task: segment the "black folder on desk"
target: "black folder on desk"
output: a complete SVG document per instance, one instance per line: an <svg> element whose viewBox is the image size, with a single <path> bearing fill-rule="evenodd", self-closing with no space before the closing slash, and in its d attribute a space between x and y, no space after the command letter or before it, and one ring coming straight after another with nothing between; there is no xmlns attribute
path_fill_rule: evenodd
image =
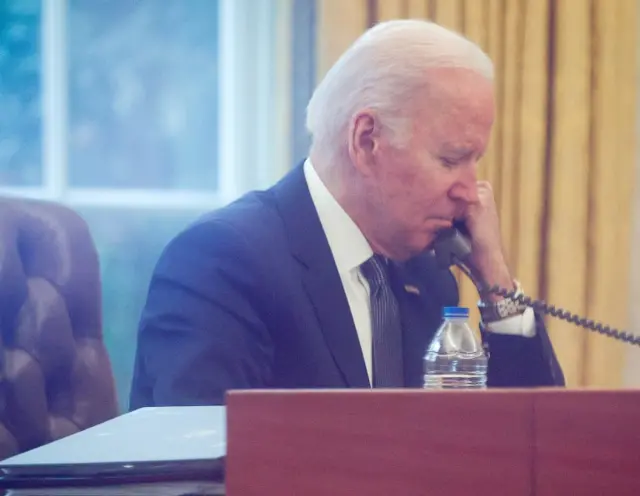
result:
<svg viewBox="0 0 640 496"><path fill-rule="evenodd" d="M110 494L129 495L154 493L161 495L208 494L215 495L224 494L224 459L226 451L226 423L224 407L162 407L137 410L81 432L0 462L0 487L6 495L51 495L60 494L73 495Z"/></svg>

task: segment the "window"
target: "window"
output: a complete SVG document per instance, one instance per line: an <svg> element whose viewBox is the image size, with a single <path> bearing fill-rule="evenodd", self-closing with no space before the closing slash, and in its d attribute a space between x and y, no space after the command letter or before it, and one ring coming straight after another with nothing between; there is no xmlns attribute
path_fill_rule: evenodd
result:
<svg viewBox="0 0 640 496"><path fill-rule="evenodd" d="M67 19L67 106L68 116L67 140L68 183L70 187L118 189L216 190L218 175L218 85L219 59L218 0L164 0L161 8L157 2L122 0L113 2L90 0L69 0ZM100 168L92 167L99 160Z"/></svg>
<svg viewBox="0 0 640 496"><path fill-rule="evenodd" d="M0 10L0 194L32 197L66 203L83 216L90 226L101 260L104 331L114 370L121 408L127 409L138 322L153 267L169 239L205 211L227 203L249 189L266 187L290 168L289 117L291 102L290 59L291 0L2 0Z"/></svg>
<svg viewBox="0 0 640 496"><path fill-rule="evenodd" d="M0 147L0 184L20 186L37 186L42 182L41 155L41 135L40 131L42 119L41 104L41 79L40 40L41 11L38 0L14 1L0 2L0 76Z"/></svg>

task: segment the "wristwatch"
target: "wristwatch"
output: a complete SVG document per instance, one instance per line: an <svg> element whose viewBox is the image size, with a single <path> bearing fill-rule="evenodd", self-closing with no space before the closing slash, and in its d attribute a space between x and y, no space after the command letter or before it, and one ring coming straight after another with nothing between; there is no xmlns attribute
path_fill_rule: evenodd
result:
<svg viewBox="0 0 640 496"><path fill-rule="evenodd" d="M521 303L508 298L504 298L495 302L488 302L481 300L478 302L478 306L483 323L489 323L499 321L513 316L520 315L524 312L527 306ZM523 294L520 284L517 280L513 280L516 287L515 296L518 296Z"/></svg>

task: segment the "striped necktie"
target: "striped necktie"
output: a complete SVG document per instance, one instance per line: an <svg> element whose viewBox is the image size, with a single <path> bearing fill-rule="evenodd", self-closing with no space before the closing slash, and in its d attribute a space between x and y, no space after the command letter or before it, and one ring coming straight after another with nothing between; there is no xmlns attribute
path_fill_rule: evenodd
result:
<svg viewBox="0 0 640 496"><path fill-rule="evenodd" d="M398 304L389 284L388 268L386 262L379 255L375 255L361 265L361 272L369 283L373 350L373 383L374 387L390 388L395 387L402 387L404 383L401 322Z"/></svg>

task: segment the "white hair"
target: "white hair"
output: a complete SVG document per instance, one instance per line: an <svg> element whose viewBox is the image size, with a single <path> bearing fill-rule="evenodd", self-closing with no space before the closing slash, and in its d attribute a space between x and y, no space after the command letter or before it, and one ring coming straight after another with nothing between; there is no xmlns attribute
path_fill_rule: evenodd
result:
<svg viewBox="0 0 640 496"><path fill-rule="evenodd" d="M385 129L390 132L390 138L394 146L403 147L409 138L411 103L418 88L425 86L425 68L447 67L464 68L478 73L493 80L493 65L490 59L476 44L459 34L429 21L421 20L394 20L378 24L361 35L330 69L314 92L307 106L306 126L313 138L313 148L318 147L332 159L342 150L346 150L347 132L351 120L360 110L369 109L377 112Z"/></svg>

